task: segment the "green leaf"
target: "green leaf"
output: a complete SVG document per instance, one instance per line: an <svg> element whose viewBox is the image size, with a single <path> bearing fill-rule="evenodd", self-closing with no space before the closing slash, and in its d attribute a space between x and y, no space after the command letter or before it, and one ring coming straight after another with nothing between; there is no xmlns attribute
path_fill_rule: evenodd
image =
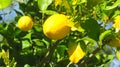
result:
<svg viewBox="0 0 120 67"><path fill-rule="evenodd" d="M88 41L92 43L93 43L97 42L91 38L87 37L85 37L81 39L84 40Z"/></svg>
<svg viewBox="0 0 120 67"><path fill-rule="evenodd" d="M41 11L45 11L47 8L52 2L52 0L38 0L38 6Z"/></svg>
<svg viewBox="0 0 120 67"><path fill-rule="evenodd" d="M89 9L92 8L98 4L104 1L105 0L87 0L87 6Z"/></svg>
<svg viewBox="0 0 120 67"><path fill-rule="evenodd" d="M12 0L0 0L0 9L3 9L7 7L11 4Z"/></svg>
<svg viewBox="0 0 120 67"><path fill-rule="evenodd" d="M79 3L86 3L88 1L86 0L80 0L81 2Z"/></svg>
<svg viewBox="0 0 120 67"><path fill-rule="evenodd" d="M26 36L22 37L25 38L31 39L31 34L33 33L29 32Z"/></svg>
<svg viewBox="0 0 120 67"><path fill-rule="evenodd" d="M42 28L38 25L34 25L34 29L38 32L42 32Z"/></svg>
<svg viewBox="0 0 120 67"><path fill-rule="evenodd" d="M30 67L30 65L29 64L25 64L24 67Z"/></svg>
<svg viewBox="0 0 120 67"><path fill-rule="evenodd" d="M99 36L100 30L100 26L97 21L93 19L88 19L90 20L86 20L86 22L82 25L81 25L86 32L87 32L87 36L97 41Z"/></svg>
<svg viewBox="0 0 120 67"><path fill-rule="evenodd" d="M23 40L22 43L22 49L28 48L28 47L32 46L28 40Z"/></svg>
<svg viewBox="0 0 120 67"><path fill-rule="evenodd" d="M108 55L108 59L112 60L114 57L114 55Z"/></svg>
<svg viewBox="0 0 120 67"><path fill-rule="evenodd" d="M16 29L12 35L14 36L18 36L22 31L18 29L17 30Z"/></svg>
<svg viewBox="0 0 120 67"><path fill-rule="evenodd" d="M46 46L44 42L39 39L33 39L33 41L34 41L36 45L40 47L41 45L41 47L45 47Z"/></svg>
<svg viewBox="0 0 120 67"><path fill-rule="evenodd" d="M3 39L3 37L0 33L0 43Z"/></svg>
<svg viewBox="0 0 120 67"><path fill-rule="evenodd" d="M65 50L67 50L67 47L64 45L59 45L57 48L57 50L59 54L61 57L65 55L64 54Z"/></svg>
<svg viewBox="0 0 120 67"><path fill-rule="evenodd" d="M50 15L57 14L57 12L52 10L47 10L45 11L39 11L42 13L46 13L44 14Z"/></svg>
<svg viewBox="0 0 120 67"><path fill-rule="evenodd" d="M120 0L118 0L111 6L106 6L106 10L110 10L115 8L120 4Z"/></svg>
<svg viewBox="0 0 120 67"><path fill-rule="evenodd" d="M12 67L16 67L17 62L16 62L14 58L13 58L10 62L9 66Z"/></svg>
<svg viewBox="0 0 120 67"><path fill-rule="evenodd" d="M113 30L108 30L104 32L100 35L99 39L100 43L101 46L102 44L102 42L105 38L106 37L110 36L113 32L111 31Z"/></svg>

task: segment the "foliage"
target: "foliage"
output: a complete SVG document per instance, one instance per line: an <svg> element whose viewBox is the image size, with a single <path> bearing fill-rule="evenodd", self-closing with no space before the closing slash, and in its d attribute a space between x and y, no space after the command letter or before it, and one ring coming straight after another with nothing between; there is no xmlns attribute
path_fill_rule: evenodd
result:
<svg viewBox="0 0 120 67"><path fill-rule="evenodd" d="M12 0L18 2L21 10L22 10L24 14L18 11L16 11L17 15L17 17L15 17L15 21L7 23L3 22L0 25L0 38L1 36L0 43L0 66L7 67L62 67L75 67L76 65L80 67L102 67L108 65L115 55L120 59L120 52L119 47L115 47L116 52L113 53L113 48L114 47L106 45L111 41L111 36L119 36L118 31L116 31L116 28L112 27L109 28L109 30L105 28L111 24L109 23L114 23L114 18L119 15L120 15L120 8L119 3L120 5L120 0L29 0L25 3L19 0ZM63 14L69 17L70 19L74 24L74 26L66 37L60 40L54 40L50 39L44 35L43 30L43 24L48 17L56 13ZM80 44L81 47L85 53L85 55L79 62L75 64L70 62L68 53L67 52L69 45L70 45L69 41L72 41L76 43L76 44ZM17 22L19 18L24 15L29 16L33 19L34 25L31 30L25 31L20 30L17 26ZM6 3L1 3L4 0L0 0L0 9L1 8L8 8L7 7ZM5 6L6 7L1 7L1 5L3 5L4 4ZM0 13L1 19L2 20L4 20L1 15Z"/></svg>

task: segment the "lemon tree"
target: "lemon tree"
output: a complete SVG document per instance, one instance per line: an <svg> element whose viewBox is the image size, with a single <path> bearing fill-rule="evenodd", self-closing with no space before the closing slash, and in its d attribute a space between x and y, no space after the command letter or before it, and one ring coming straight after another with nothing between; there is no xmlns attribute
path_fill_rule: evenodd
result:
<svg viewBox="0 0 120 67"><path fill-rule="evenodd" d="M120 0L0 0L0 67L104 67L112 65L115 61L113 62L114 59L120 60L120 8L119 3L120 5ZM5 17L9 17L8 20L11 20L12 15L10 14L17 14L15 18L14 17L15 21L3 21L8 19ZM11 9L8 11L6 10Z"/></svg>

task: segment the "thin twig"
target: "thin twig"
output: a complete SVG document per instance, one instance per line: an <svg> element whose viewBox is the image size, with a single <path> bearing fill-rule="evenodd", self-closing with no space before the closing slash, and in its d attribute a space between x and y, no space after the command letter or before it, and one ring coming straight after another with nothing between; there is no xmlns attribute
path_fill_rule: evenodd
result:
<svg viewBox="0 0 120 67"><path fill-rule="evenodd" d="M81 64L80 62L79 67L84 67L85 63L89 62L91 59L92 58L94 57L96 53L100 51L105 45L104 43L101 47L99 46L90 54L88 58L82 60L84 61L81 61Z"/></svg>
<svg viewBox="0 0 120 67"><path fill-rule="evenodd" d="M60 40L59 40L55 42L50 48L43 59L38 65L38 67L39 67L43 66L44 62L46 66L48 63L49 63L52 56Z"/></svg>

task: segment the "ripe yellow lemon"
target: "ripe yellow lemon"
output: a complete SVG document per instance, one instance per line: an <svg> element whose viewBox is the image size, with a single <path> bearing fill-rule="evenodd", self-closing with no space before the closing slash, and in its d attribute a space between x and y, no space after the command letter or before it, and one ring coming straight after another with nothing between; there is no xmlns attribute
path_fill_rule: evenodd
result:
<svg viewBox="0 0 120 67"><path fill-rule="evenodd" d="M70 26L70 22L67 16L62 14L55 14L51 16L44 22L43 27L43 31L46 36L51 39L58 40L64 38L69 32L71 28Z"/></svg>
<svg viewBox="0 0 120 67"><path fill-rule="evenodd" d="M114 21L115 23L113 25L114 28L118 28L120 31L120 16L119 15L115 17Z"/></svg>
<svg viewBox="0 0 120 67"><path fill-rule="evenodd" d="M85 55L85 52L84 52L79 44L77 46L74 42L73 45L68 48L69 60L73 63L78 63L80 59L81 60Z"/></svg>
<svg viewBox="0 0 120 67"><path fill-rule="evenodd" d="M23 31L27 31L31 29L33 25L33 22L31 17L27 16L22 16L18 21L18 28L22 30Z"/></svg>

